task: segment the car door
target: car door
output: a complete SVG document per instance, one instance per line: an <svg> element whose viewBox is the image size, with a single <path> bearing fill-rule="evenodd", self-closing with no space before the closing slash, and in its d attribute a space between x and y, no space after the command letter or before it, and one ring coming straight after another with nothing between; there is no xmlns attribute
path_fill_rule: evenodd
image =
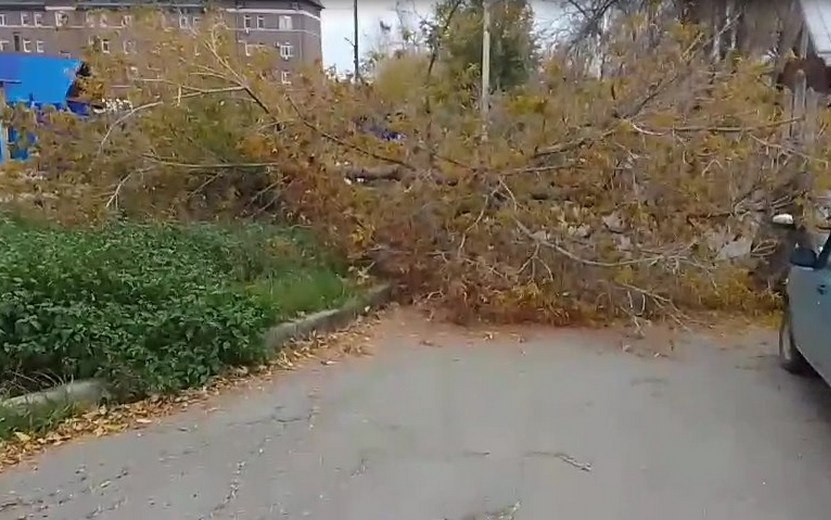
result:
<svg viewBox="0 0 831 520"><path fill-rule="evenodd" d="M822 247L815 268L791 266L787 290L792 323L792 331L795 342L806 359L826 381L831 382L831 266L828 261L831 256L831 234Z"/></svg>
<svg viewBox="0 0 831 520"><path fill-rule="evenodd" d="M819 282L818 269L791 265L788 276L787 287L789 317L791 322L791 330L794 342L805 356L809 358L810 345L814 342L813 331L818 314L819 298L815 288Z"/></svg>
<svg viewBox="0 0 831 520"><path fill-rule="evenodd" d="M831 384L831 263L826 255L824 264L817 271L817 284L815 288L818 300L817 315L812 335L813 341L810 354L805 354L811 356L810 363L825 381Z"/></svg>

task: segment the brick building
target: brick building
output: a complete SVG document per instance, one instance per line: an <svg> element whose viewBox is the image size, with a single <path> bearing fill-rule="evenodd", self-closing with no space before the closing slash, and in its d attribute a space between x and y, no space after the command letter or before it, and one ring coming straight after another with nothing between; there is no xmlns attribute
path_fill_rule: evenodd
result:
<svg viewBox="0 0 831 520"><path fill-rule="evenodd" d="M277 68L282 71L283 81L288 83L292 70L299 64L312 64L321 60L322 56L320 13L323 7L319 0L217 0L213 2L202 0L175 0L148 2L121 0L82 1L78 0L0 0L0 52L33 53L79 57L86 46L95 43L103 53L136 52L135 45L128 37L120 37L115 29L128 26L131 22L130 7L153 6L169 11L168 21L182 28L190 28L196 26L208 5L219 8L226 14L229 26L234 29L241 53L249 53L255 46L265 46L279 50L281 62Z"/></svg>

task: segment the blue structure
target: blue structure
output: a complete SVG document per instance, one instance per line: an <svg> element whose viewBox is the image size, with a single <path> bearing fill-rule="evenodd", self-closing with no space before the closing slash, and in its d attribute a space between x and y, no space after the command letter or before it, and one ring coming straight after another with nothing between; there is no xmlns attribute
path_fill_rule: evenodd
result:
<svg viewBox="0 0 831 520"><path fill-rule="evenodd" d="M87 73L83 62L76 59L52 56L19 54L0 54L0 87L3 91L5 103L10 106L16 106L22 103L36 112L49 105L81 115L87 115L88 107L85 103L72 100L77 94L76 78ZM0 146L12 153L3 153L1 157L9 157L13 159L24 160L28 157L28 150L12 145L18 141L17 132L11 128L3 132L5 138L0 141ZM27 136L30 143L34 143L34 136Z"/></svg>

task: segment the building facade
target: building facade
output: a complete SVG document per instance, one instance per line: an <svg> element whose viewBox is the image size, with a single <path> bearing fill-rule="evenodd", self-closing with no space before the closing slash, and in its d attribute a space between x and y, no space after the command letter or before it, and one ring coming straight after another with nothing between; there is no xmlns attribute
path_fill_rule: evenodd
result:
<svg viewBox="0 0 831 520"><path fill-rule="evenodd" d="M168 22L186 30L197 26L207 6L216 7L225 13L228 24L235 32L241 54L250 54L257 47L275 48L279 53L280 64L275 68L281 72L284 83L290 83L291 72L299 66L317 63L322 60L321 27L321 4L316 0L219 0L211 2L196 0L174 0L151 2L120 0L75 1L71 0L30 0L6 1L0 0L0 52L30 53L79 57L87 46L94 45L103 53L133 53L138 51L129 37L129 31L118 31L114 29L129 27L131 22L130 7L157 7L168 12Z"/></svg>

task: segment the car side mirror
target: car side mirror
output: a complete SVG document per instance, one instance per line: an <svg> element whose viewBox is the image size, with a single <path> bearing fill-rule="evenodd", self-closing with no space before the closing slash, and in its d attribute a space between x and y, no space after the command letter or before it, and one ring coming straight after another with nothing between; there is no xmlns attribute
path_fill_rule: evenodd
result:
<svg viewBox="0 0 831 520"><path fill-rule="evenodd" d="M809 248L797 247L792 252L789 259L790 264L801 267L811 268L815 267L817 260L817 256L815 252Z"/></svg>
<svg viewBox="0 0 831 520"><path fill-rule="evenodd" d="M795 228L795 220L792 214L786 213L781 213L773 216L771 220L772 224L778 227L787 228Z"/></svg>

